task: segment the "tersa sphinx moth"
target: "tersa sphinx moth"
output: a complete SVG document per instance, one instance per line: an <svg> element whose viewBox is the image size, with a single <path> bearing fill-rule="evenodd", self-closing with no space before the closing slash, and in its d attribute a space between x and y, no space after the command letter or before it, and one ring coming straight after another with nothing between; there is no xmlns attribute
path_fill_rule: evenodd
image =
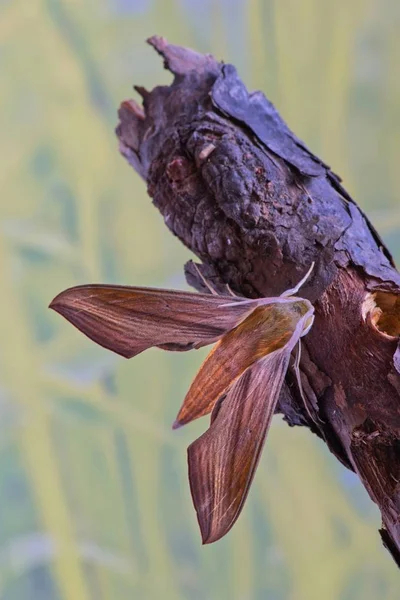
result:
<svg viewBox="0 0 400 600"><path fill-rule="evenodd" d="M176 428L211 412L210 428L188 447L189 482L204 544L211 543L225 535L237 520L248 493L288 367L292 351L312 325L315 310L309 301L295 295L312 270L313 266L299 284L279 297L248 299L232 295L201 294L168 290L110 285L84 285L67 289L54 298L50 306L96 343L129 359L151 347L158 347L165 350L184 351L215 343L193 381L172 427Z"/></svg>

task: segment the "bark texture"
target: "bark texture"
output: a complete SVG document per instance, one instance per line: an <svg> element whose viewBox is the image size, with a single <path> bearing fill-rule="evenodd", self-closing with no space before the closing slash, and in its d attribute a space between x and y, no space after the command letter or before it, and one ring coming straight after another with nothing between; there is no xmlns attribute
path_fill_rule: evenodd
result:
<svg viewBox="0 0 400 600"><path fill-rule="evenodd" d="M304 340L301 367L302 382L309 406L306 411L293 376L289 375L277 407L290 425L306 425L323 439L341 462L357 473L382 515L381 538L400 566L400 353L397 349L400 330L400 276L389 253L372 225L341 185L341 180L290 131L272 104L259 92L248 93L233 67L187 49L168 44L164 38L154 37L148 41L164 59L165 67L175 75L171 86L160 86L149 92L139 87L135 88L143 98L143 108L133 100L123 101L119 112L120 122L117 129L121 152L138 173L147 181L149 193L171 231L202 260L201 271L219 289L227 283L239 294L250 297L274 296L295 285L314 261L315 269L299 294L315 303L316 315L314 325ZM187 281L204 292L204 285L190 262L186 267Z"/></svg>

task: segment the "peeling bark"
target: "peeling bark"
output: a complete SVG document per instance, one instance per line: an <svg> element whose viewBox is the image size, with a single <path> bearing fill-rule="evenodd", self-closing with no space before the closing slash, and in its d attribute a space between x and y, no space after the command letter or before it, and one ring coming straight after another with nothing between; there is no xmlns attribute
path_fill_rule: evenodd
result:
<svg viewBox="0 0 400 600"><path fill-rule="evenodd" d="M314 260L316 268L300 294L314 303L317 315L311 332L305 338L301 364L302 383L314 419L305 410L294 377L289 375L277 408L290 425L306 425L323 439L341 462L357 473L382 514L382 540L400 566L400 352L397 348L400 328L400 276L387 249L367 218L341 185L341 180L290 131L272 104L260 92L248 93L232 65L226 65L190 50L168 44L163 38L153 37L148 41L164 59L165 65L175 76L171 86L157 87L151 92L136 87L143 99L143 109L133 100L123 101L119 113L120 121L117 131L121 152L138 173L147 181L149 193L171 231L202 260L201 271L219 289L227 283L238 293L250 297L279 295L283 290L293 287ZM186 276L190 284L203 291L203 283L190 263L186 267Z"/></svg>

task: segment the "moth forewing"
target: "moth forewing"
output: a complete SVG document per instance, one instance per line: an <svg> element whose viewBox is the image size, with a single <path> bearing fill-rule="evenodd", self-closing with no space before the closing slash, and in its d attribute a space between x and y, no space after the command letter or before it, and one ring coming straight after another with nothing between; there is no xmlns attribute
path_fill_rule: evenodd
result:
<svg viewBox="0 0 400 600"><path fill-rule="evenodd" d="M107 285L86 285L68 289L55 297L50 306L96 343L127 358L131 358L146 349L155 346L170 350L188 350L216 342L226 332L233 328L252 311L252 305L243 303L237 298L158 289ZM229 307L224 306L229 302Z"/></svg>
<svg viewBox="0 0 400 600"><path fill-rule="evenodd" d="M235 383L220 406L210 428L197 440L188 447L189 478L192 496L198 519L203 543L211 543L223 537L235 523L242 509L252 482L274 411L286 370L289 354L279 350L258 361L243 374Z"/></svg>

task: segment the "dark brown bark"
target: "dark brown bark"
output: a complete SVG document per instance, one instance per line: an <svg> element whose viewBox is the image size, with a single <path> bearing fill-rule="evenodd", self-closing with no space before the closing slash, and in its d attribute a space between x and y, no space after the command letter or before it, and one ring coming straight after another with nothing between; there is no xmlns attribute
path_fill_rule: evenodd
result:
<svg viewBox="0 0 400 600"><path fill-rule="evenodd" d="M121 153L148 183L148 191L172 232L202 260L202 271L217 287L227 283L238 293L251 297L277 295L295 285L314 260L316 267L300 294L312 301L316 310L315 324L305 339L301 365L303 386L315 420L311 420L303 405L294 378L289 376L278 406L290 425L306 425L322 438L341 462L357 473L371 497L382 510L382 540L400 566L400 353L396 353L400 326L400 276L389 253L371 224L341 185L340 179L289 130L273 106L260 92L248 93L233 67L186 49L170 45L162 38L155 37L148 41L164 58L166 66L175 76L171 86L156 87L152 92L136 88L143 98L143 109L132 100L121 103L118 131ZM186 267L187 280L198 289L203 289L202 282L190 263Z"/></svg>

